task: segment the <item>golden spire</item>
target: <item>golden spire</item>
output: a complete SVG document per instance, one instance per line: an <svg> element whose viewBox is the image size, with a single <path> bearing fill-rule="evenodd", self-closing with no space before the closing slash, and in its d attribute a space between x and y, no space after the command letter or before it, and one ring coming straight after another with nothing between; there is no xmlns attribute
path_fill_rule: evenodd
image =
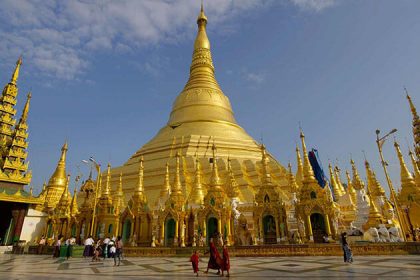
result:
<svg viewBox="0 0 420 280"><path fill-rule="evenodd" d="M18 79L21 63L22 65L22 56L20 56L16 63L16 66L14 71L12 75L11 82L9 83L16 85Z"/></svg>
<svg viewBox="0 0 420 280"><path fill-rule="evenodd" d="M414 177L417 187L420 188L420 172L417 163L411 150L409 152L409 156L410 156L414 171Z"/></svg>
<svg viewBox="0 0 420 280"><path fill-rule="evenodd" d="M353 183L352 183L349 171L346 170L347 186L347 191L350 195L354 203L358 202L357 201L357 197L356 192L354 188Z"/></svg>
<svg viewBox="0 0 420 280"><path fill-rule="evenodd" d="M410 107L413 118L412 124L413 126L413 134L415 150L416 155L417 159L417 165L420 166L420 119L418 115L415 107L409 94L408 93L407 89L405 89L406 93L406 96L409 102Z"/></svg>
<svg viewBox="0 0 420 280"><path fill-rule="evenodd" d="M144 175L143 157L143 155L140 159L140 161L138 175L137 187L135 193L139 195L143 195L144 191L143 183Z"/></svg>
<svg viewBox="0 0 420 280"><path fill-rule="evenodd" d="M347 192L346 191L341 180L340 168L337 166L335 166L333 171L334 173L335 179L342 195L343 195Z"/></svg>
<svg viewBox="0 0 420 280"><path fill-rule="evenodd" d="M303 180L303 165L302 163L300 151L298 146L296 143L296 149L297 165L296 180L298 184L301 184Z"/></svg>
<svg viewBox="0 0 420 280"><path fill-rule="evenodd" d="M220 181L220 179L218 173L218 169L216 155L216 147L214 143L213 142L212 148L213 158L212 173L210 181L210 185L214 188L215 188L219 189L221 184Z"/></svg>
<svg viewBox="0 0 420 280"><path fill-rule="evenodd" d="M29 111L30 102L31 96L31 92L29 92L27 96L27 100L24 107L21 118L20 117L19 123L26 123Z"/></svg>
<svg viewBox="0 0 420 280"><path fill-rule="evenodd" d="M369 162L366 159L365 162L366 171L367 179L367 186L368 190L371 194L372 197L385 196L385 192L383 188L380 184L376 177L376 176L375 172L371 170Z"/></svg>
<svg viewBox="0 0 420 280"><path fill-rule="evenodd" d="M70 175L67 175L67 177L64 190L59 201L58 206L59 207L65 207L67 206L69 201L69 197L71 196L68 188L70 179Z"/></svg>
<svg viewBox="0 0 420 280"><path fill-rule="evenodd" d="M61 149L61 155L55 171L51 177L48 184L49 187L54 186L61 187L65 187L66 181L66 155L68 148L67 140Z"/></svg>
<svg viewBox="0 0 420 280"><path fill-rule="evenodd" d="M293 174L292 170L292 166L290 162L289 161L288 168L289 173L288 176L288 181L291 188L291 190L293 193L297 193L299 188L299 187L296 182L295 177Z"/></svg>
<svg viewBox="0 0 420 280"><path fill-rule="evenodd" d="M333 172L331 164L329 163L328 167L329 167L330 178L330 182L332 189L335 200L338 201L338 199L344 194L342 194L340 189L339 188L334 175ZM324 187L327 188L328 186L328 185Z"/></svg>
<svg viewBox="0 0 420 280"><path fill-rule="evenodd" d="M75 188L74 191L70 206L70 212L71 216L75 217L78 213L77 195L77 188Z"/></svg>
<svg viewBox="0 0 420 280"><path fill-rule="evenodd" d="M262 182L264 185L268 185L272 184L271 176L269 172L268 171L268 164L269 160L266 153L266 149L264 145L264 144L261 145L262 161Z"/></svg>
<svg viewBox="0 0 420 280"><path fill-rule="evenodd" d="M182 192L182 186L180 176L180 155L179 151L177 151L176 156L176 170L173 185L171 193L177 194Z"/></svg>
<svg viewBox="0 0 420 280"><path fill-rule="evenodd" d="M115 204L116 213L118 214L123 211L124 205L124 197L122 179L122 172L120 172L119 177L119 182L115 196L115 200L116 206Z"/></svg>
<svg viewBox="0 0 420 280"><path fill-rule="evenodd" d="M160 198L164 199L165 198L170 194L171 190L170 179L169 168L169 164L167 161L166 166L166 170L164 182L164 185L160 193Z"/></svg>
<svg viewBox="0 0 420 280"><path fill-rule="evenodd" d="M123 192L122 175L122 172L120 172L119 177L119 182L116 195L120 197L123 197L124 193Z"/></svg>
<svg viewBox="0 0 420 280"><path fill-rule="evenodd" d="M110 194L110 185L111 169L111 165L108 163L107 169L106 182L105 188L103 190L101 194L101 197L106 198L108 198Z"/></svg>
<svg viewBox="0 0 420 280"><path fill-rule="evenodd" d="M201 165L196 153L195 158L196 156L196 163L195 178L192 190L190 196L190 202L197 204L203 204L204 194L204 192L201 180L202 176Z"/></svg>
<svg viewBox="0 0 420 280"><path fill-rule="evenodd" d="M401 186L403 189L403 187L412 186L414 185L415 187L415 182L405 163L403 156L401 152L399 144L395 141L394 142L394 146L396 150L400 165Z"/></svg>
<svg viewBox="0 0 420 280"><path fill-rule="evenodd" d="M355 163L352 158L350 162L351 163L353 175L353 179L352 184L355 189L358 190L364 189L364 184L360 177L358 173L358 171L355 165Z"/></svg>
<svg viewBox="0 0 420 280"><path fill-rule="evenodd" d="M226 192L229 198L239 198L240 191L239 190L238 183L237 183L232 169L230 156L229 158L228 156L228 174L227 183Z"/></svg>
<svg viewBox="0 0 420 280"><path fill-rule="evenodd" d="M302 129L300 132L300 136L302 144L303 156L304 156L303 167L303 174L304 182L307 183L317 183L316 179L315 178L313 170L311 165L309 159L305 142L305 137Z"/></svg>

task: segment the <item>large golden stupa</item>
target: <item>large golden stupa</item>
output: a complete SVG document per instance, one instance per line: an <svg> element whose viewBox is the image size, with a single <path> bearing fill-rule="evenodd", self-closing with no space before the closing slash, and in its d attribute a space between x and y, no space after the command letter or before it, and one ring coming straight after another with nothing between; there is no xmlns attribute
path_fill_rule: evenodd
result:
<svg viewBox="0 0 420 280"><path fill-rule="evenodd" d="M203 182L208 181L211 173L211 167L209 163L211 156L211 148L213 143L217 149L217 157L219 161L219 168L227 171L227 159L231 160L232 169L239 184L242 201L253 201L252 187L260 182L258 171L255 164L261 161L261 151L257 142L237 123L228 97L224 94L215 77L215 69L213 63L209 40L206 32L207 18L202 9L197 19L198 32L195 40L189 79L187 83L173 104L169 119L166 125L158 132L156 136L141 148L122 166L112 169L111 174L112 189L116 189L118 182L118 175L122 172L123 187L126 195L130 197L137 183L140 156L144 158L144 187L150 205L154 205L164 182L167 162L170 166L170 173L174 174L175 162L173 158L178 151L182 158L181 164L183 185L187 194L189 194L194 175L196 157L200 160L203 172ZM270 168L273 178L281 185L286 185L285 169L272 159ZM227 172L221 172L222 182L227 178Z"/></svg>

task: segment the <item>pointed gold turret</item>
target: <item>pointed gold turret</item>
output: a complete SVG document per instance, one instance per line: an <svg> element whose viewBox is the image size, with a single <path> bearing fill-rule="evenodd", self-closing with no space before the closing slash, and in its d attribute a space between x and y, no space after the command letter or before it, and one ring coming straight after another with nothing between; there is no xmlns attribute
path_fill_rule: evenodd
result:
<svg viewBox="0 0 420 280"><path fill-rule="evenodd" d="M400 165L400 169L401 183L403 185L415 185L414 180L406 165L402 154L400 148L399 144L395 141L394 144L399 161Z"/></svg>
<svg viewBox="0 0 420 280"><path fill-rule="evenodd" d="M295 176L293 175L292 166L290 162L289 161L288 168L289 173L288 176L288 182L292 193L297 193L299 189L299 187L297 183L296 182Z"/></svg>
<svg viewBox="0 0 420 280"><path fill-rule="evenodd" d="M268 164L269 160L266 153L266 149L264 145L264 144L261 145L262 163L262 184L266 185L270 185L272 184L271 175L268 170Z"/></svg>
<svg viewBox="0 0 420 280"><path fill-rule="evenodd" d="M119 177L119 181L117 189L115 195L114 204L115 202L116 213L118 213L122 212L125 206L124 199L123 187L122 178L122 172L120 172Z"/></svg>
<svg viewBox="0 0 420 280"><path fill-rule="evenodd" d="M18 79L21 63L22 65L22 56L20 56L16 63L16 66L14 71L12 75L11 82L12 84L16 85Z"/></svg>
<svg viewBox="0 0 420 280"><path fill-rule="evenodd" d="M414 173L414 178L418 189L419 187L420 189L420 171L417 164L412 151L410 149L409 154L413 167Z"/></svg>
<svg viewBox="0 0 420 280"><path fill-rule="evenodd" d="M296 151L297 163L296 180L297 184L300 186L302 185L303 177L303 166L301 158L300 150L297 144L296 145Z"/></svg>
<svg viewBox="0 0 420 280"><path fill-rule="evenodd" d="M70 199L71 195L69 191L69 187L70 175L68 175L66 181L65 187L63 192L58 203L56 207L56 212L54 212L60 216L68 216L66 215L70 213Z"/></svg>
<svg viewBox="0 0 420 280"><path fill-rule="evenodd" d="M231 199L238 199L240 194L239 188L237 183L232 169L231 160L232 159L228 158L228 177L226 183L226 190L227 196Z"/></svg>
<svg viewBox="0 0 420 280"><path fill-rule="evenodd" d="M333 193L333 195L335 199L335 201L338 201L339 199L343 194L340 189L337 183L334 175L333 172L331 164L329 162L329 168L330 178L330 182ZM328 187L327 185L326 187Z"/></svg>
<svg viewBox="0 0 420 280"><path fill-rule="evenodd" d="M415 152L417 159L417 165L420 166L420 119L418 115L415 107L409 94L407 90L406 91L406 96L409 102L410 108L413 118L412 124L413 128L413 136L414 140Z"/></svg>
<svg viewBox="0 0 420 280"><path fill-rule="evenodd" d="M365 161L366 172L367 178L367 187L370 193L373 198L380 197L385 197L385 192L383 188L377 179L376 176L375 172L371 170L369 162L366 159Z"/></svg>
<svg viewBox="0 0 420 280"><path fill-rule="evenodd" d="M210 184L211 188L220 189L221 189L221 185L220 178L218 172L217 160L216 155L216 148L214 144L213 143L212 150L213 155L212 174L210 180Z"/></svg>
<svg viewBox="0 0 420 280"><path fill-rule="evenodd" d="M75 188L74 191L72 199L70 205L70 214L73 218L74 217L79 213L77 201L77 188Z"/></svg>
<svg viewBox="0 0 420 280"><path fill-rule="evenodd" d="M191 192L189 201L194 204L198 204L199 205L203 204L204 194L203 186L201 181L202 177L201 165L198 157L196 154L196 163L195 178Z"/></svg>
<svg viewBox="0 0 420 280"><path fill-rule="evenodd" d="M350 195L352 199L352 200L355 204L357 201L357 195L352 182L349 171L346 170L347 186L347 191Z"/></svg>
<svg viewBox="0 0 420 280"><path fill-rule="evenodd" d="M358 190L364 189L364 184L360 177L357 169L355 165L355 163L352 158L350 162L351 163L353 176L352 184L355 189Z"/></svg>
<svg viewBox="0 0 420 280"><path fill-rule="evenodd" d="M166 166L166 170L164 182L163 187L160 192L160 199L164 202L170 193L171 191L170 177L169 170L169 164L167 161Z"/></svg>
<svg viewBox="0 0 420 280"><path fill-rule="evenodd" d="M109 198L110 196L110 182L111 174L110 169L111 171L111 166L108 162L107 170L106 181L105 187L102 191L101 194L101 198Z"/></svg>
<svg viewBox="0 0 420 280"><path fill-rule="evenodd" d="M61 149L61 155L56 168L53 174L49 180L47 187L47 193L45 199L47 208L54 208L59 201L62 194L67 183L66 170L66 154L68 149L68 145L66 141Z"/></svg>
<svg viewBox="0 0 420 280"><path fill-rule="evenodd" d="M182 192L182 186L180 176L180 154L177 150L176 157L176 170L174 178L174 180L172 188L171 193L176 194L181 194Z"/></svg>
<svg viewBox="0 0 420 280"><path fill-rule="evenodd" d="M334 173L334 174L336 181L341 193L344 195L346 192L346 191L341 180L340 168L337 166L335 166L333 171Z"/></svg>
<svg viewBox="0 0 420 280"><path fill-rule="evenodd" d="M312 167L310 163L308 155L305 141L305 137L303 132L301 129L300 134L300 136L302 144L303 156L304 157L303 164L303 182L306 183L317 183L314 174Z"/></svg>
<svg viewBox="0 0 420 280"><path fill-rule="evenodd" d="M19 124L24 123L26 123L29 111L30 102L32 94L30 91L27 96L27 100L24 107L21 118L20 117Z"/></svg>
<svg viewBox="0 0 420 280"><path fill-rule="evenodd" d="M395 140L394 145L399 159L400 167L401 185L401 189L399 195L399 200L405 205L411 201L415 201L416 197L420 197L420 188L417 186L415 181L408 169L406 165L402 154L399 145Z"/></svg>

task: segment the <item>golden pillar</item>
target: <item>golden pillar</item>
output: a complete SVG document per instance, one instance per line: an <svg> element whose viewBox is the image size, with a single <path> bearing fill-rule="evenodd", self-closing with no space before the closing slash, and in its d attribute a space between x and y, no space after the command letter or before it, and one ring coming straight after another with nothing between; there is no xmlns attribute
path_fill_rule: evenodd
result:
<svg viewBox="0 0 420 280"><path fill-rule="evenodd" d="M203 227L202 234L204 238L204 246L207 242L207 235L206 226L206 222L204 219L203 223Z"/></svg>
<svg viewBox="0 0 420 280"><path fill-rule="evenodd" d="M326 231L326 232L329 237L331 237L331 229L330 225L329 216L328 214L325 214Z"/></svg>
<svg viewBox="0 0 420 280"><path fill-rule="evenodd" d="M175 232L174 241L174 245L178 245L179 229L179 222L177 219L175 222Z"/></svg>
<svg viewBox="0 0 420 280"><path fill-rule="evenodd" d="M231 245L231 241L230 243L231 237L231 219L228 219L227 222L227 241L226 245L229 246Z"/></svg>
<svg viewBox="0 0 420 280"><path fill-rule="evenodd" d="M221 219L222 218L218 219L218 230L219 234L222 234L222 226Z"/></svg>
<svg viewBox="0 0 420 280"><path fill-rule="evenodd" d="M275 218L276 235L277 244L278 243L280 243L280 239L281 237L279 231L279 223L277 215Z"/></svg>
<svg viewBox="0 0 420 280"><path fill-rule="evenodd" d="M313 241L313 235L311 222L310 215L307 215L307 223L308 235L308 239L311 241Z"/></svg>
<svg viewBox="0 0 420 280"><path fill-rule="evenodd" d="M263 221L262 216L259 220L260 236L260 244L263 244L264 242L264 232L263 225Z"/></svg>
<svg viewBox="0 0 420 280"><path fill-rule="evenodd" d="M164 220L161 224L160 231L160 245L163 246L164 244L164 237L165 227L165 223Z"/></svg>

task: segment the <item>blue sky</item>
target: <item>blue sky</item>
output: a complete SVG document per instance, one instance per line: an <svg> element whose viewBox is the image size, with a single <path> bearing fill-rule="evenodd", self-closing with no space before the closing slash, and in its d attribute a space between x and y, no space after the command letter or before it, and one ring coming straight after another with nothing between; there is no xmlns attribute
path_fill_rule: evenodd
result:
<svg viewBox="0 0 420 280"><path fill-rule="evenodd" d="M402 87L407 86L415 103L420 109L420 30L420 1L268 0L206 0L205 9L209 20L208 29L217 78L225 94L230 98L237 121L258 141L262 137L270 152L286 167L289 159L295 167L295 144L299 139L299 121L304 129L308 147L318 149L325 169L329 160L340 165L342 170L350 168L349 161L352 155L364 177L363 150L386 190L375 141L375 129L385 132L397 127L397 138L410 168L408 145L412 145L411 117ZM187 81L200 0L161 1L3 1L0 13L0 81L3 86L8 82L18 55L23 53L24 61L19 81L18 111L22 109L27 90L33 89L29 119L29 158L33 176L32 184L38 191L44 180L48 180L55 168L63 141L69 140L68 171L74 176L79 165L85 179L89 168L80 162L92 155L103 164L121 165L167 122L173 101ZM399 166L391 138L384 146L384 153L395 185L399 186Z"/></svg>

